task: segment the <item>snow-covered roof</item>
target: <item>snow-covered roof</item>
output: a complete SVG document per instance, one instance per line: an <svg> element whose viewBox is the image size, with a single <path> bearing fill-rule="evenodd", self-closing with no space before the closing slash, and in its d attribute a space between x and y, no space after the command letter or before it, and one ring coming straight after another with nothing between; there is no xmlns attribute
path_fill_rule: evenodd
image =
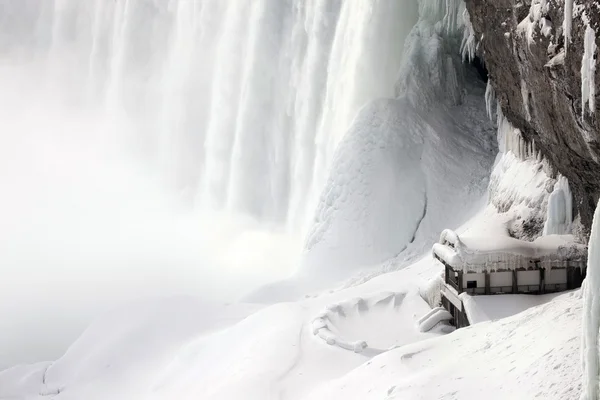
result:
<svg viewBox="0 0 600 400"><path fill-rule="evenodd" d="M474 237L470 236L460 237L453 231L447 230L442 233L439 243L433 245L433 255L455 268L468 272L479 272L493 270L526 268L530 267L532 262L538 262L542 268L549 268L563 266L567 262L584 264L587 257L587 246L577 243L573 235L549 235L541 237L532 242L525 241L505 236L480 236Z"/></svg>

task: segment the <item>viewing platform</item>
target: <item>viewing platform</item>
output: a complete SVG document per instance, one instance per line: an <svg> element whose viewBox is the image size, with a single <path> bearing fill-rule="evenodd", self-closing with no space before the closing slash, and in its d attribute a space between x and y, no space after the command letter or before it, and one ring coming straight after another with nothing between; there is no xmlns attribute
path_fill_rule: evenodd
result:
<svg viewBox="0 0 600 400"><path fill-rule="evenodd" d="M441 233L439 243L434 244L432 251L434 258L444 266L444 284L442 288L442 304L453 316L452 323L458 328L470 325L467 311L463 301L463 296L513 294L538 295L566 291L580 287L585 277L587 258L587 246L575 242L573 235L553 235L543 236L532 242L528 242L508 237L470 238L462 238L449 229Z"/></svg>

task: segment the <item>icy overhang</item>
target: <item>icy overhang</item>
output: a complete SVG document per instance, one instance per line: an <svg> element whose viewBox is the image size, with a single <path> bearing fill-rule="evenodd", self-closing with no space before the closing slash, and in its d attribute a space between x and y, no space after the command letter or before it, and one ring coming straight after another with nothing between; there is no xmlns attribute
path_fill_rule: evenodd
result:
<svg viewBox="0 0 600 400"><path fill-rule="evenodd" d="M587 256L587 246L577 243L573 235L553 235L543 236L532 242L525 241L505 236L469 236L459 237L454 231L446 230L442 234L438 243L433 246L433 256L455 269L465 272L484 272L489 271L540 268L550 269L570 266L584 268Z"/></svg>

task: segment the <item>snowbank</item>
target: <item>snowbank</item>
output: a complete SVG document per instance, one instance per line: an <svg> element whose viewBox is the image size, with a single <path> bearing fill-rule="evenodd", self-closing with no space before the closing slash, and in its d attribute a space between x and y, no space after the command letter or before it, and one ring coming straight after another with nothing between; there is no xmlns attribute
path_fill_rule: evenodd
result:
<svg viewBox="0 0 600 400"><path fill-rule="evenodd" d="M342 378L316 389L306 400L339 400L422 399L486 399L495 400L536 398L562 400L579 398L581 370L579 363L579 331L581 327L581 302L577 292L562 295L547 303L506 319L479 324L456 331L452 334L402 347L385 353L355 369Z"/></svg>

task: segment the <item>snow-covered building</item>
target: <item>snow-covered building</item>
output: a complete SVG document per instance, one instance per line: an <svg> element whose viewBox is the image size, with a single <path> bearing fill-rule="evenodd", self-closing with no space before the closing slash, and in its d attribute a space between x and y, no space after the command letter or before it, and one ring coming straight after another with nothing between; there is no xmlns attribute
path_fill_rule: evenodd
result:
<svg viewBox="0 0 600 400"><path fill-rule="evenodd" d="M433 245L433 257L444 265L444 282L442 286L442 304L453 316L455 326L460 327L469 326L469 319L463 301L464 295L529 294L534 295L559 292L580 287L585 276L587 250L584 245L576 243L572 235L553 235L543 236L532 242L528 242L508 237L491 237L487 238L459 237L454 231L444 230L438 243Z"/></svg>

